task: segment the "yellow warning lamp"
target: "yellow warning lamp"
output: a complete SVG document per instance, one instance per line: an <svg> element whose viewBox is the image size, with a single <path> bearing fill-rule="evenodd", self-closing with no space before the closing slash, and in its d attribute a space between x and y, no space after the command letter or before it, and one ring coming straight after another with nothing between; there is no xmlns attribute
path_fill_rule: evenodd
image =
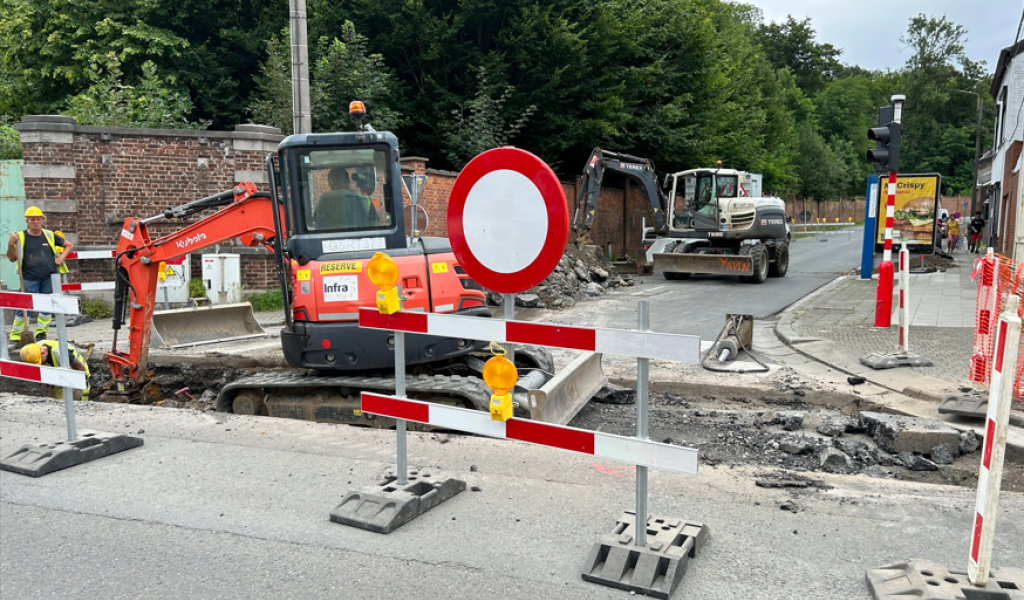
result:
<svg viewBox="0 0 1024 600"><path fill-rule="evenodd" d="M369 261L367 267L367 274L370 279L379 289L376 295L377 308L383 314L393 314L401 310L401 303L396 286L399 276L399 270L397 265L391 257L378 251Z"/></svg>
<svg viewBox="0 0 1024 600"><path fill-rule="evenodd" d="M362 129L362 121L366 114L365 106L363 102L358 100L350 102L349 107L349 113L356 124L356 130L358 131Z"/></svg>
<svg viewBox="0 0 1024 600"><path fill-rule="evenodd" d="M490 404L490 412L492 420L507 421L513 414L512 396L511 392L518 379L518 374L515 366L509 359L504 356L505 350L496 344L491 342L491 350L495 355L485 363L483 370L483 378L485 382L493 391Z"/></svg>
<svg viewBox="0 0 1024 600"><path fill-rule="evenodd" d="M165 261L160 261L158 265L158 277L159 281L165 281L167 276L167 265Z"/></svg>

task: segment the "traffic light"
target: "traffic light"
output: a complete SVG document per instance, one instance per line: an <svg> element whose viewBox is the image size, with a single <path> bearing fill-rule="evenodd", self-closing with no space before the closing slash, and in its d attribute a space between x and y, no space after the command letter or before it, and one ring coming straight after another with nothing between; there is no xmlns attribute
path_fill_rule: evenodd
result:
<svg viewBox="0 0 1024 600"><path fill-rule="evenodd" d="M876 170L882 172L893 172L898 171L899 159L899 152L902 129L902 124L893 121L894 110L892 106L880 108L878 120L879 126L868 130L868 139L876 142L876 148L867 151L866 155L868 160L874 162Z"/></svg>

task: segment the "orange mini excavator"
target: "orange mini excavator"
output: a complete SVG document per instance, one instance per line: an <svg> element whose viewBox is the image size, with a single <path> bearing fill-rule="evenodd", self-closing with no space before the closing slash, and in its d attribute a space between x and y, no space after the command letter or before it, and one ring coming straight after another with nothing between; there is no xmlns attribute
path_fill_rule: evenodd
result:
<svg viewBox="0 0 1024 600"><path fill-rule="evenodd" d="M355 132L291 135L266 160L269 192L261 192L249 181L224 192L169 209L151 218L126 218L117 247L113 350L107 355L112 377L107 396L130 396L145 391L148 354L160 263L233 238L249 246L262 246L273 252L278 277L285 301L285 324L280 334L284 356L290 368L233 381L219 390L217 409L230 412L384 426L391 424L360 412L360 391L388 392L394 388L394 338L390 332L358 327L358 308L375 306L376 289L367 276L367 262L377 252L385 252L397 262L406 311L438 312L490 318L483 288L462 270L446 238L421 237L406 228L397 136L360 125ZM480 379L487 341L409 334L405 343L409 397L487 411L491 392ZM514 360L523 373L520 379L520 415L566 423L604 382L599 355L577 362L553 379L553 357L542 348L517 346ZM153 222L187 217L208 210L216 210L168 236L152 239L147 228ZM127 319L129 350L117 350L116 337Z"/></svg>

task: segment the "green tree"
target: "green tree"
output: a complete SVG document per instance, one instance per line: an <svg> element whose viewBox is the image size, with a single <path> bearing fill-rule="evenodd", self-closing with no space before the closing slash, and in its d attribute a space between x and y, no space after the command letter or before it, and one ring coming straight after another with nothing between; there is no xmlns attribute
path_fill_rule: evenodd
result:
<svg viewBox="0 0 1024 600"><path fill-rule="evenodd" d="M400 126L404 119L401 113L393 108L396 103L397 84L381 55L368 52L366 38L357 33L352 22L346 20L341 29L341 37L329 40L325 37L319 38L311 71L311 101L314 129L320 131L333 131L354 130L355 125L348 113L349 102L360 99L365 103L368 115L366 120L379 130L393 130Z"/></svg>
<svg viewBox="0 0 1024 600"><path fill-rule="evenodd" d="M781 23L771 22L760 27L760 40L769 61L777 69L788 68L794 75L798 86L808 95L813 95L819 92L827 82L835 78L841 67L839 60L842 50L827 43L816 42L816 33L809 18L800 21L789 15L786 21Z"/></svg>
<svg viewBox="0 0 1024 600"><path fill-rule="evenodd" d="M107 56L108 62L87 73L92 83L89 88L71 98L64 114L76 118L80 125L155 128L204 129L210 122L195 122L188 120L194 106L187 93L178 85L174 76L161 77L152 61L143 62L141 79L136 86L125 84L117 56L113 53Z"/></svg>
<svg viewBox="0 0 1024 600"><path fill-rule="evenodd" d="M977 115L975 97L950 91L955 89L978 93L985 105L992 106L983 62L974 62L966 56L967 29L943 17L932 17L921 14L909 19L907 32L901 39L912 51L900 76L896 93L906 93L907 99L904 114L903 142L901 148L901 170L909 172L939 172L943 177L943 193L950 194L969 192L973 181L974 138Z"/></svg>
<svg viewBox="0 0 1024 600"><path fill-rule="evenodd" d="M145 76L142 65L152 64L159 79L172 78L187 91L194 106L192 120L211 119L215 127L226 128L241 120L267 36L288 22L287 5L267 0L240 2L225 0L183 0L177 3L160 0L0 0L0 106L12 115L60 112L71 98L96 85L95 73L105 68L111 55L117 60L122 82L141 82Z"/></svg>
<svg viewBox="0 0 1024 600"><path fill-rule="evenodd" d="M341 38L321 38L311 52L310 99L314 132L353 131L355 126L348 113L349 101L360 100L365 103L368 115L366 121L379 130L392 130L402 125L404 117L395 109L397 90L397 83L379 54L369 54L365 38L357 33L353 24L347 20L341 27ZM286 135L293 132L290 49L287 29L267 42L267 60L261 64L261 72L256 77L257 92L249 107L254 120L281 128Z"/></svg>
<svg viewBox="0 0 1024 600"><path fill-rule="evenodd" d="M475 156L489 149L506 145L526 124L535 107L530 106L515 120L508 122L503 115L503 107L516 90L513 86L496 86L490 82L485 67L478 68L478 88L475 96L462 106L452 111L452 123L449 128L449 136L447 140L447 157L459 170Z"/></svg>

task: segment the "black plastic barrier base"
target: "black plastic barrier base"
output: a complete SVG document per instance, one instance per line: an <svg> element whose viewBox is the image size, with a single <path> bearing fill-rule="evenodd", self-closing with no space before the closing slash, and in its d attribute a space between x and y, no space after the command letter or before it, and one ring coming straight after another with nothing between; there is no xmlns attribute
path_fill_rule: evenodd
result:
<svg viewBox="0 0 1024 600"><path fill-rule="evenodd" d="M911 354L890 354L886 355L876 354L872 354L865 357L859 358L861 363L874 369L878 370L902 367L928 367L933 366L933 362L925 358Z"/></svg>
<svg viewBox="0 0 1024 600"><path fill-rule="evenodd" d="M47 444L31 444L23 446L0 461L0 469L34 477L39 477L56 471L86 463L112 454L143 445L143 438L92 431L85 431L79 433L79 438L71 442L66 441Z"/></svg>
<svg viewBox="0 0 1024 600"><path fill-rule="evenodd" d="M341 502L330 514L331 521L372 531L387 534L466 489L466 483L459 479L432 477L430 473L413 470L409 473L407 485L399 485L394 474L388 473L382 482L375 486L348 493Z"/></svg>
<svg viewBox="0 0 1024 600"><path fill-rule="evenodd" d="M656 516L648 516L646 546L640 547L635 545L636 524L635 513L630 511L625 513L617 522L612 532L603 536L593 547L582 574L584 580L659 598L668 599L679 584L687 570L689 561L705 543L711 532L706 525L675 518Z"/></svg>
<svg viewBox="0 0 1024 600"><path fill-rule="evenodd" d="M939 414L950 414L981 419L987 418L988 402L988 395L982 395L976 392L972 391L971 392L946 395L938 408Z"/></svg>
<svg viewBox="0 0 1024 600"><path fill-rule="evenodd" d="M866 579L875 600L900 600L908 598L927 600L1024 600L1024 568L991 568L987 584L983 587L976 587L971 584L966 573L962 571L951 571L939 563L921 559L914 559L866 571Z"/></svg>

